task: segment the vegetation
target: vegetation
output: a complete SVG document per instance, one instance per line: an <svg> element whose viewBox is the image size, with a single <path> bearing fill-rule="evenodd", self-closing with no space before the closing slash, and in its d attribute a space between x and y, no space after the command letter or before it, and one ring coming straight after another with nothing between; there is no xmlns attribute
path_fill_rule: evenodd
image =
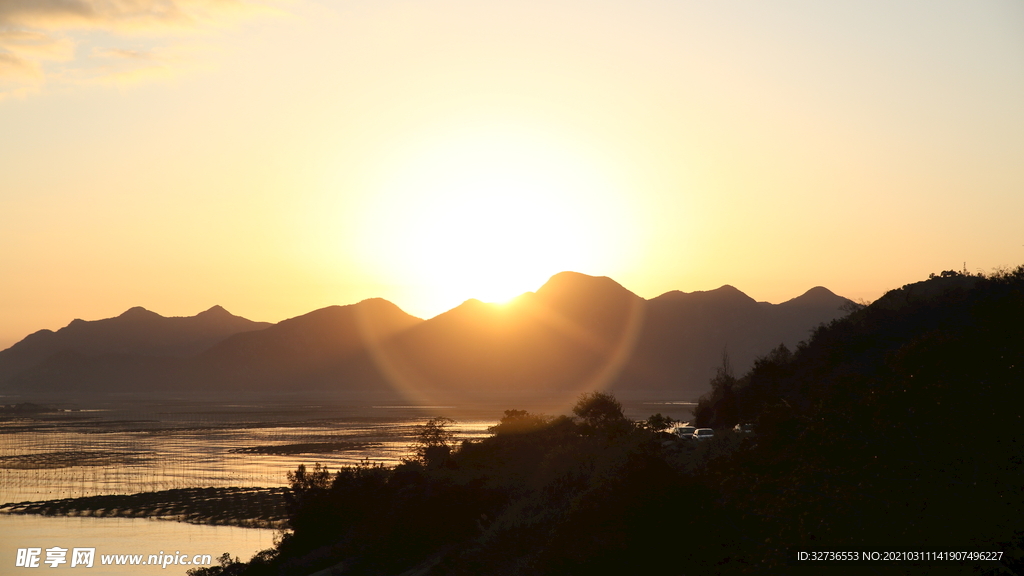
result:
<svg viewBox="0 0 1024 576"><path fill-rule="evenodd" d="M740 422L754 422L757 444L715 467L723 504L738 513L751 538L736 551L776 566L785 562L783 549L759 553L760 543L769 537L796 549L815 547L956 547L1007 552L1014 570L1021 571L1024 506L1024 414L1021 370L1024 365L1024 266L987 277L947 271L928 280L891 291L876 302L815 331L812 338L792 353L782 345L761 360L740 380L717 378L712 391L696 409L698 426L728 427Z"/></svg>
<svg viewBox="0 0 1024 576"><path fill-rule="evenodd" d="M246 564L230 562L203 570L202 576L305 574L330 567L343 574L366 575L411 573L457 575L655 573L664 574L793 573L798 550L955 550L1003 552L1001 562L932 562L927 573L1024 573L1024 429L1020 371L1024 363L1024 271L1023 267L987 277L948 273L891 292L869 306L852 308L848 316L820 328L793 352L782 345L759 360L748 374L735 378L725 360L695 412L697 425L717 428L714 440L688 443L663 432L672 422L658 414L639 424L627 420L615 398L603 393L584 394L570 416L549 416L509 409L484 441L454 444L445 419L425 425L414 458L394 468L365 464L330 474L320 466L292 473L291 535ZM830 565L828 573L922 573L920 562ZM733 424L753 422L753 434L731 433Z"/></svg>

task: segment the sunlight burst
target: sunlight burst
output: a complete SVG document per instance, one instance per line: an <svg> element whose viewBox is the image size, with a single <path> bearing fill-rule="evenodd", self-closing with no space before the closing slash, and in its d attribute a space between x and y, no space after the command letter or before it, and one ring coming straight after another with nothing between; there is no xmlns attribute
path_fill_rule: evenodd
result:
<svg viewBox="0 0 1024 576"><path fill-rule="evenodd" d="M390 178L375 197L365 222L388 222L387 227L366 227L360 234L364 257L384 274L416 285L422 299L430 300L439 312L470 298L499 303L540 286L551 275L566 270L603 272L615 264L627 241L618 234L625 211L609 179L599 168L555 147L517 134L465 135L425 147Z"/></svg>

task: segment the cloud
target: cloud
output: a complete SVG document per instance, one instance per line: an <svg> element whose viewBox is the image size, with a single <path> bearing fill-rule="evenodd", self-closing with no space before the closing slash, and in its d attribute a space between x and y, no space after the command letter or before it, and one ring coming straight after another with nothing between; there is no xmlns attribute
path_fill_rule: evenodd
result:
<svg viewBox="0 0 1024 576"><path fill-rule="evenodd" d="M40 26L46 23L52 24L58 21L69 20L86 21L92 16L89 3L75 0L4 0L0 5L0 25Z"/></svg>
<svg viewBox="0 0 1024 576"><path fill-rule="evenodd" d="M159 58L153 50L143 50L116 48L98 49L94 50L94 55L102 57L131 60L142 60L151 61Z"/></svg>
<svg viewBox="0 0 1024 576"><path fill-rule="evenodd" d="M43 62L66 62L74 58L74 43L70 38L52 36L46 33L35 31L0 29L0 98L16 93L27 93L26 89L36 87L43 81L44 75Z"/></svg>
<svg viewBox="0 0 1024 576"><path fill-rule="evenodd" d="M22 30L0 30L0 53L5 53L17 58L27 59L35 61L45 60L58 61L68 61L74 57L74 42L68 37L57 37L41 32Z"/></svg>
<svg viewBox="0 0 1024 576"><path fill-rule="evenodd" d="M172 50L186 43L190 33L228 24L243 16L266 9L265 0L0 0L0 99L15 92L25 93L25 88L38 88L47 81L74 78L78 81L101 81L105 78L116 78L119 83L125 78L140 79L168 76L172 65L158 57L154 44ZM132 46L112 46L77 52L81 36L96 33L113 39L112 44L132 38Z"/></svg>
<svg viewBox="0 0 1024 576"><path fill-rule="evenodd" d="M7 52L0 51L0 78L11 77L24 77L33 78L38 77L41 73L38 66L34 63Z"/></svg>
<svg viewBox="0 0 1024 576"><path fill-rule="evenodd" d="M91 52L95 65L83 81L94 83L113 83L121 85L152 81L174 76L188 65L179 54L162 50L115 48L96 48Z"/></svg>
<svg viewBox="0 0 1024 576"><path fill-rule="evenodd" d="M109 30L146 30L187 27L203 23L210 23L229 15L247 11L252 5L241 0L3 0L0 4L0 25L17 26L40 29L76 29L89 28Z"/></svg>

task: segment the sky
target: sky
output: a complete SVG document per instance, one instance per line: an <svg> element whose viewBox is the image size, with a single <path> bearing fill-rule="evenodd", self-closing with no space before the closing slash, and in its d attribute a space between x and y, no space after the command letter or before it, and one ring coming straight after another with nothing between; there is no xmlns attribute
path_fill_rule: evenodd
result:
<svg viewBox="0 0 1024 576"><path fill-rule="evenodd" d="M872 301L888 290L948 269L986 271L1024 264L1024 5L1018 1L767 2L455 0L0 0L0 350L39 329L114 316L135 305L169 316L189 316L218 304L249 319L275 322L326 306L380 296L425 319L473 298L496 302L533 289L563 269L612 278L642 297L733 285L759 301L782 302L820 284L848 298Z"/></svg>

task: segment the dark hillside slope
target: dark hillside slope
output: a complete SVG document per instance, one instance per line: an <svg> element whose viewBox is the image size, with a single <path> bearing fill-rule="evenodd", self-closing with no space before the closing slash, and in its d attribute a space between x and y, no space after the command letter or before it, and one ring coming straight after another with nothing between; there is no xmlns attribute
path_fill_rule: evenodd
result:
<svg viewBox="0 0 1024 576"><path fill-rule="evenodd" d="M385 359L392 370L392 379L405 383L410 393L431 401L456 398L478 400L499 397L546 397L562 394L571 399L580 391L604 385L616 372L611 365L632 320L636 326L642 319L643 299L608 278L565 272L555 276L535 293L527 293L502 306L472 300L396 336L384 349ZM622 361L630 350L624 348Z"/></svg>
<svg viewBox="0 0 1024 576"><path fill-rule="evenodd" d="M41 330L28 336L8 349L0 351L0 385L18 380L33 388L37 382L64 381L72 379L99 384L105 381L122 379L123 374L135 373L148 376L151 372L158 381L171 365L178 364L172 359L192 356L235 334L261 330L271 325L265 322L256 322L231 314L219 305L191 317L165 317L141 307L134 307L113 318L91 321L77 319L58 331Z"/></svg>
<svg viewBox="0 0 1024 576"><path fill-rule="evenodd" d="M193 576L281 576L336 573L358 576L467 576L633 574L1024 574L1024 430L1020 371L1024 356L1024 269L997 276L942 278L894 290L876 303L817 330L810 341L793 352L781 346L739 380L722 373L699 408L699 423L718 427L712 440L685 440L661 431L669 424L658 416L639 423L626 419L616 398L599 393L581 395L570 416L551 417L511 408L485 439L456 443L446 418L436 418L422 427L415 457L392 468L365 463L330 474L318 466L293 472L289 515L294 532L247 563L196 569ZM797 552L992 553L992 559L899 557L883 561L797 561ZM739 414L756 422L753 435L728 429Z"/></svg>
<svg viewBox="0 0 1024 576"><path fill-rule="evenodd" d="M688 293L677 291L669 292L646 302L643 325L630 360L612 389L624 398L639 391L648 397L665 396L694 400L707 391L707 383L724 352L728 353L733 368L742 371L751 367L755 359L780 344L792 346L808 338L815 327L843 316L851 301L821 287L814 288L799 297L777 305L756 301L734 287L727 285L714 290Z"/></svg>
<svg viewBox="0 0 1024 576"><path fill-rule="evenodd" d="M236 335L223 341L200 355L191 369L191 376L184 381L224 389L264 390L270 388L297 390L313 388L343 388L353 384L351 361L356 361L366 349L422 322L387 300L376 298L345 306L331 306L283 321L262 331Z"/></svg>
<svg viewBox="0 0 1024 576"><path fill-rule="evenodd" d="M271 394L391 394L396 389L408 398L426 405L483 401L519 403L528 399L538 409L566 405L584 390L610 390L626 399L694 400L707 390L707 381L726 349L736 369L746 370L757 356L784 342L791 346L807 338L813 327L843 315L848 301L820 287L781 305L757 302L730 285L706 292L671 292L647 301L610 279L566 271L555 275L534 293L527 293L502 306L472 300L427 321L413 318L386 300L370 299L351 306L331 306L269 326L235 317L216 307L193 318L165 318L137 307L116 318L92 322L77 321L58 332L38 332L0 354L0 391L49 398L81 394L236 394L242 390Z"/></svg>
<svg viewBox="0 0 1024 576"><path fill-rule="evenodd" d="M8 379L9 391L46 397L58 397L110 393L141 395L161 395L187 393L230 394L273 391L287 393L307 391L344 390L367 383L380 385L381 379L371 366L360 365L358 359L370 344L381 341L422 321L405 313L393 304L381 299L370 299L353 305L327 307L265 327L228 334L190 356L172 355L167 347L126 347L126 351L108 351L98 346L63 349ZM146 321L133 323L139 343L159 341L162 336L160 320L193 320L189 319L166 319L148 311L134 309L117 318L85 324L113 325L126 316L135 316ZM162 355L141 353L148 349L167 352ZM194 318L201 319L208 311Z"/></svg>
<svg viewBox="0 0 1024 576"><path fill-rule="evenodd" d="M750 534L747 553L754 554L767 537L797 549L852 549L856 547L955 547L970 550L1006 551L1021 572L1024 500L1024 267L991 277L957 275L908 285L890 292L875 303L817 331L809 343L794 352L779 349L738 380L721 376L696 410L700 426L729 427L739 421L754 421L756 446L716 466L725 503L741 517ZM789 550L777 550L768 562L781 567Z"/></svg>
<svg viewBox="0 0 1024 576"><path fill-rule="evenodd" d="M426 403L472 400L540 398L570 400L584 390L607 389L625 398L652 398L695 399L707 390L707 381L726 349L737 368L748 368L757 356L784 342L793 345L807 338L815 326L846 314L843 309L850 301L820 287L781 305L759 303L730 285L706 292L670 292L646 301L609 278L564 271L554 276L535 293L527 293L502 306L472 300L396 336L376 359L384 358L392 382L398 382Z"/></svg>

